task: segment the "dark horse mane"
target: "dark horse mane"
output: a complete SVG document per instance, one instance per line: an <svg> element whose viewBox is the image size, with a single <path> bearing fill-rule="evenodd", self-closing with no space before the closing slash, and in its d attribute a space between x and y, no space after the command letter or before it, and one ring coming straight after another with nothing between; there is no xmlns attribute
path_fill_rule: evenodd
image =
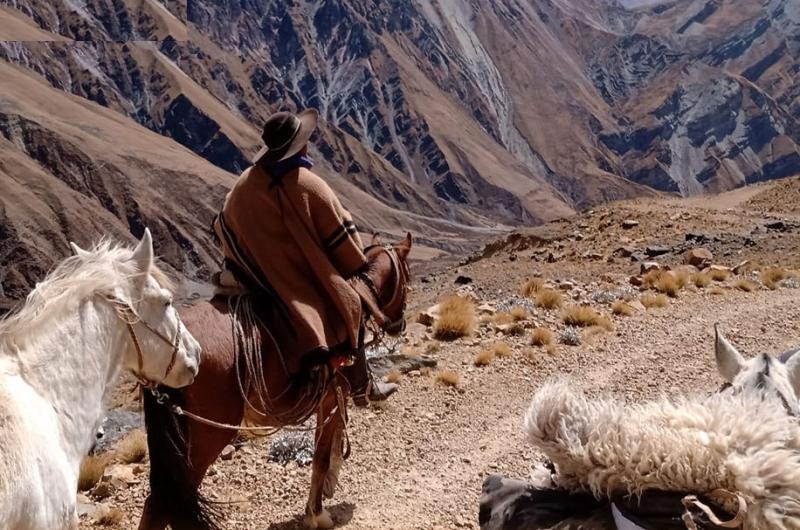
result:
<svg viewBox="0 0 800 530"><path fill-rule="evenodd" d="M187 419L176 414L168 407L163 405L153 393L146 389L142 391L144 413L150 461L150 484L152 497L158 504L152 507L158 512L174 514L169 523L173 530L196 530L200 528L210 530L223 530L216 521L221 519L221 512L197 490L191 479L190 461L187 452L188 444L185 437L187 430ZM167 397L172 404L183 406L182 393L177 390L161 387L158 392Z"/></svg>

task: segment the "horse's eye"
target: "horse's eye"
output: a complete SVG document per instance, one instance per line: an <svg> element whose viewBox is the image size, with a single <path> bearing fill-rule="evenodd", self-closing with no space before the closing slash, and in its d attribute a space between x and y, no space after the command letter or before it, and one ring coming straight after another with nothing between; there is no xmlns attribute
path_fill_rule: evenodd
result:
<svg viewBox="0 0 800 530"><path fill-rule="evenodd" d="M169 308L172 304L174 302L170 299L165 301L165 307Z"/></svg>

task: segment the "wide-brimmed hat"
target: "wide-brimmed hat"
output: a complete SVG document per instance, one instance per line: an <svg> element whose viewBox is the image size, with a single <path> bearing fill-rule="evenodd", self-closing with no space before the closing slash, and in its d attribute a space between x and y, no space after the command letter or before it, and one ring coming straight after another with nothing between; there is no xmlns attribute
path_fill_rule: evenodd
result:
<svg viewBox="0 0 800 530"><path fill-rule="evenodd" d="M279 112L270 116L263 127L262 138L265 144L254 160L254 164L279 162L295 155L307 144L317 126L319 112L315 109L308 109L296 115L289 112Z"/></svg>

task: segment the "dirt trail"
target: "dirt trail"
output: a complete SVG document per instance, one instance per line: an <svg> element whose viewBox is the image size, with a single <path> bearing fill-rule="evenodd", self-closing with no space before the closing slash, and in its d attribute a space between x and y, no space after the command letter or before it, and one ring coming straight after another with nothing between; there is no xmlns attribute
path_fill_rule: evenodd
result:
<svg viewBox="0 0 800 530"><path fill-rule="evenodd" d="M442 367L460 372L462 380L458 390L446 388L429 376L406 377L400 393L382 410L353 411L350 430L353 455L344 467L340 489L329 505L339 526L348 529L388 529L477 528L477 508L481 485L486 476L496 473L525 478L536 455L523 439L520 420L534 391L548 378L565 374L589 392L609 392L639 400L662 393L711 391L721 383L714 370L712 350L712 323L719 322L745 353L783 351L795 345L800 334L800 292L791 289L750 293L726 290L725 294L691 293L663 309L617 321L616 333L605 337L592 346L562 347L552 356L541 351L532 363L522 355L523 343L514 344L515 355L480 370L470 363L481 347L458 342L445 346L437 356ZM266 461L266 441L259 441L236 453L232 462L218 462L205 490L220 501L246 502L225 507L228 515L226 529L302 529L296 517L303 512L310 470L292 465L285 467ZM141 504L141 485L118 499L129 507L130 528Z"/></svg>

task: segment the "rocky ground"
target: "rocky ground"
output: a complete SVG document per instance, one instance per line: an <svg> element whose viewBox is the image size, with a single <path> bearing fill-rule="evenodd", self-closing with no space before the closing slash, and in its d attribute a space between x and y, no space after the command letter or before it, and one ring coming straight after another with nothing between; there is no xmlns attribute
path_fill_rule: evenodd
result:
<svg viewBox="0 0 800 530"><path fill-rule="evenodd" d="M567 377L591 393L608 392L627 400L642 400L662 393L709 392L721 384L713 363L712 328L717 321L746 354L784 351L800 343L800 282L789 277L772 290L761 284L763 268L778 265L794 271L799 265L800 215L796 210L800 180L783 182L779 192L770 184L701 200L662 199L614 204L574 218L518 233L448 270L429 273L424 265L417 266L410 318L426 312L446 295L455 292L475 299L480 323L473 335L445 343L433 339L435 326L414 323L398 350L413 357L425 353L439 364L402 375L400 392L385 406L352 412L349 434L354 453L343 469L341 487L328 505L338 526L350 529L397 528L477 528L478 499L484 478L496 473L524 479L538 455L522 438L521 417L533 393L548 377ZM271 440L245 441L215 465L203 488L207 495L225 504L226 529L299 529L310 477L309 467L269 461ZM98 487L80 496L87 511L80 528L97 528L99 519L123 529L135 527L145 495L147 464L142 462L112 469ZM662 307L643 308L640 283L643 264L650 261L680 277L686 252L703 247L710 253L717 270L739 266L730 278L697 288L691 280L698 271L686 272L689 283ZM521 284L536 275L562 295L565 307L583 303L612 319L614 329L589 328L578 331L579 346L560 343L566 329L560 309L544 310L519 294ZM510 355L495 357L487 366L474 366L477 354L502 342L509 346ZM531 346L532 328L546 327L556 334L552 347ZM509 326L496 315L517 306L529 310L516 326ZM612 316L611 302L627 298L631 316ZM437 377L443 370L458 374L457 386L445 385ZM126 383L116 404L133 404Z"/></svg>

